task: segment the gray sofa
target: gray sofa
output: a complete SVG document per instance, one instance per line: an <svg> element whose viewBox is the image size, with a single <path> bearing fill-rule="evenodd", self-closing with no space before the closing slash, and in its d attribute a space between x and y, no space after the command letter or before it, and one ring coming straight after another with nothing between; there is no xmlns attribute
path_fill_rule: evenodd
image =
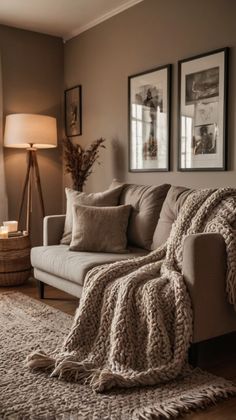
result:
<svg viewBox="0 0 236 420"><path fill-rule="evenodd" d="M163 243L168 238L172 224L189 193L189 189L182 187L163 186L157 195L153 187L138 186L130 184L124 184L124 188L120 196L119 204L131 204L133 208L133 218L128 229L128 237L130 243L126 254L83 252L69 251L69 246L60 244L64 227L65 215L47 216L44 220L44 241L43 246L33 248L31 254L31 260L34 271L34 277L38 280L41 287L41 297L43 297L44 284L51 285L80 298L85 276L89 269L95 266L139 255L144 255ZM183 273L192 301L194 316L193 343L197 343L210 338L236 331L236 314L232 306L227 302L225 288L226 254L224 241L220 234L213 233L209 234L197 234L186 237L183 252ZM144 247L138 246L143 239L143 229L149 230ZM150 233L153 237L150 243ZM151 201L149 194L153 195ZM148 218L150 223L146 225Z"/></svg>

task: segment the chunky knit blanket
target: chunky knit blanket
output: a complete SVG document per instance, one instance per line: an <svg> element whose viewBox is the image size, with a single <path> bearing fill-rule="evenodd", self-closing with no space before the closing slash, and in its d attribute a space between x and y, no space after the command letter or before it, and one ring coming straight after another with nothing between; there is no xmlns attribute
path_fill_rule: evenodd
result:
<svg viewBox="0 0 236 420"><path fill-rule="evenodd" d="M52 370L51 375L68 380L80 381L90 385L99 393L114 387L129 387L158 384L174 379L185 371L187 364L187 355L192 333L192 313L190 300L182 273L183 243L186 235L204 232L219 232L225 240L228 266L226 286L229 301L235 305L236 299L236 243L235 232L232 226L236 219L236 189L222 188L217 190L200 190L192 193L185 202L172 229L170 236L166 244L146 256L122 261L94 268L87 274L81 300L70 332L61 350L49 356L39 350L28 357L28 366L33 369L41 368Z"/></svg>

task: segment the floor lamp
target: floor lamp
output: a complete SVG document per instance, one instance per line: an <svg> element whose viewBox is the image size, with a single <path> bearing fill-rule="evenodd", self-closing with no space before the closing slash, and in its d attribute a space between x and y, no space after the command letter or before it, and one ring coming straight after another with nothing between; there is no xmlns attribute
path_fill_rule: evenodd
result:
<svg viewBox="0 0 236 420"><path fill-rule="evenodd" d="M4 146L12 148L22 148L27 150L27 169L22 194L19 212L19 222L21 220L25 200L27 195L26 214L26 231L30 233L30 228L32 208L32 192L33 182L35 181L36 188L38 193L42 217L45 217L45 210L41 185L39 167L37 157L37 149L45 149L57 147L57 138L56 119L52 117L35 114L11 114L6 117L5 131L4 136Z"/></svg>

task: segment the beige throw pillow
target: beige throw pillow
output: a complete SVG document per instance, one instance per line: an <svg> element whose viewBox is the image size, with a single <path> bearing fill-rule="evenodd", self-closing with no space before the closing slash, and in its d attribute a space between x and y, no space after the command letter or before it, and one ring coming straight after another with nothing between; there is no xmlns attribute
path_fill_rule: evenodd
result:
<svg viewBox="0 0 236 420"><path fill-rule="evenodd" d="M64 232L61 240L61 244L68 245L70 244L72 236L72 211L73 205L100 206L98 207L105 206L117 206L119 202L119 198L124 185L120 185L112 189L107 190L103 192L91 193L88 194L83 192L79 192L75 190L68 188L65 189L67 202L66 212L66 216L64 228Z"/></svg>
<svg viewBox="0 0 236 420"><path fill-rule="evenodd" d="M176 186L171 186L162 207L159 220L158 221L157 226L154 233L152 246L152 250L156 249L160 246L166 242L170 234L173 224L176 219L181 208L188 196L193 190L186 187Z"/></svg>
<svg viewBox="0 0 236 420"><path fill-rule="evenodd" d="M115 180L110 184L113 188L119 185L124 185L120 196L119 205L127 204L132 205L132 209L127 233L128 241L131 245L149 250L151 250L152 240L153 242L153 236L164 200L171 185L166 184L155 186L128 184L122 184Z"/></svg>
<svg viewBox="0 0 236 420"><path fill-rule="evenodd" d="M74 205L72 210L73 216L73 221L72 240L69 249L75 251L105 252L116 253L127 253L127 240L126 233L131 206L127 205L114 207L98 207Z"/></svg>

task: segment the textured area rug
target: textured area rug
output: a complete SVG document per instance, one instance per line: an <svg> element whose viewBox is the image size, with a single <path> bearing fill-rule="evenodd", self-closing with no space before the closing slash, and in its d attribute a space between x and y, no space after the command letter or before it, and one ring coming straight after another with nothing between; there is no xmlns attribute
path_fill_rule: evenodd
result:
<svg viewBox="0 0 236 420"><path fill-rule="evenodd" d="M236 395L236 388L232 383L197 369L187 372L185 377L160 386L139 388L127 390L117 390L104 394L95 394L90 387L74 383L67 383L39 372L33 373L25 367L24 360L31 351L37 349L39 346L49 352L62 345L63 341L71 326L72 317L20 293L8 293L0 294L0 419L19 420L99 420L123 420L176 418L180 415L196 409L203 408L231 395Z"/></svg>

